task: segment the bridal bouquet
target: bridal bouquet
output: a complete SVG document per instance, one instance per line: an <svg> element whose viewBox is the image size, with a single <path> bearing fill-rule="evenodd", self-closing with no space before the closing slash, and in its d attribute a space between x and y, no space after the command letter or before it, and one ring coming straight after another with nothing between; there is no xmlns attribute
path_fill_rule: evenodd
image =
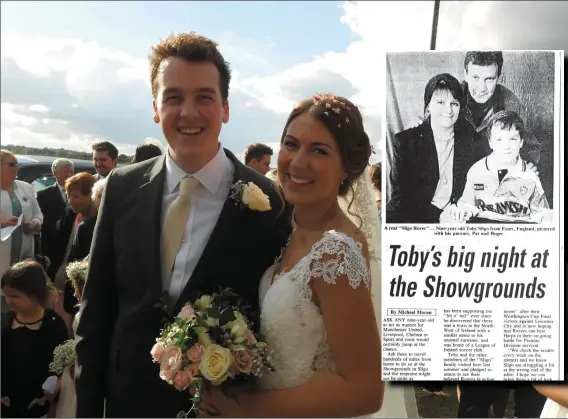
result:
<svg viewBox="0 0 568 419"><path fill-rule="evenodd" d="M199 413L200 391L204 382L217 386L237 378L259 377L267 370L274 371L271 359L271 351L266 343L259 341L251 329L250 323L242 313L245 307L229 288L209 295L203 295L192 304L186 304L172 323L163 329L151 351L153 361L160 364L160 378L180 391L187 391L192 397L192 409ZM177 417L185 417L188 413L180 412ZM229 398L233 395L225 393Z"/></svg>
<svg viewBox="0 0 568 419"><path fill-rule="evenodd" d="M66 368L71 369L75 364L76 359L75 344L75 340L67 340L66 342L58 346L54 349L53 360L49 366L49 371L61 376Z"/></svg>

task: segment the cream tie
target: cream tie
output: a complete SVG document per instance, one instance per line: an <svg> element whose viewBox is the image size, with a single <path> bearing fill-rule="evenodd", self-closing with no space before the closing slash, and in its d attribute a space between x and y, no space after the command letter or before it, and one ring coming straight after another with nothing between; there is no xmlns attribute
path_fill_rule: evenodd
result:
<svg viewBox="0 0 568 419"><path fill-rule="evenodd" d="M194 178L185 177L180 182L178 195L170 207L166 216L162 231L161 239L162 243L162 271L164 288L168 283L182 239L186 230L186 225L189 213L190 193L200 183Z"/></svg>

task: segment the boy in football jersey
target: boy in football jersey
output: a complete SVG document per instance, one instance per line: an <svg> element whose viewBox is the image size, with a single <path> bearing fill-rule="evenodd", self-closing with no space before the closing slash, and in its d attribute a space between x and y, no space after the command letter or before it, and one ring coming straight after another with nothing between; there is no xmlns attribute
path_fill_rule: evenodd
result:
<svg viewBox="0 0 568 419"><path fill-rule="evenodd" d="M524 122L515 111L500 111L493 116L490 125L489 147L493 150L490 155L476 162L468 171L466 185L462 196L458 202L453 215L455 221L467 221L473 217L482 218L489 221L502 222L553 223L553 214L549 206L539 178L533 171L527 169L527 163L519 156L525 133Z"/></svg>

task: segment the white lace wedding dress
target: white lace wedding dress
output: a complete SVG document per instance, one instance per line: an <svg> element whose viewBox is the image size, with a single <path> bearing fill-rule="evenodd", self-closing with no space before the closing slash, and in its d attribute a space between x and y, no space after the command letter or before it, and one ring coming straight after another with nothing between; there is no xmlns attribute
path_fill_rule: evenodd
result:
<svg viewBox="0 0 568 419"><path fill-rule="evenodd" d="M322 279L332 287L339 275L347 275L351 287L369 286L370 277L360 244L345 234L335 231L327 231L312 248L311 252L305 256L289 271L274 276L279 260L267 270L260 282L259 291L261 314L261 331L263 336L274 351L275 372L266 373L259 381L261 388L268 390L292 387L305 383L317 375L335 371L335 366L326 335L326 331L320 309L312 300L312 294L309 283L312 278ZM387 385L382 409L371 417L408 418L405 404L404 390Z"/></svg>

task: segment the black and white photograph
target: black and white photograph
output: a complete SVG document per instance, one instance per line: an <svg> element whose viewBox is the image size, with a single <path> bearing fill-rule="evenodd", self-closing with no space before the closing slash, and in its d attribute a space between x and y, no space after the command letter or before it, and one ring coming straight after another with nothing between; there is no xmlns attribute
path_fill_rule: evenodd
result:
<svg viewBox="0 0 568 419"><path fill-rule="evenodd" d="M555 144L559 144L559 118L555 121L559 96L558 69L562 64L562 56L554 51L479 51L431 52L387 53L386 84L385 222L393 224L517 223L553 225L554 221Z"/></svg>

